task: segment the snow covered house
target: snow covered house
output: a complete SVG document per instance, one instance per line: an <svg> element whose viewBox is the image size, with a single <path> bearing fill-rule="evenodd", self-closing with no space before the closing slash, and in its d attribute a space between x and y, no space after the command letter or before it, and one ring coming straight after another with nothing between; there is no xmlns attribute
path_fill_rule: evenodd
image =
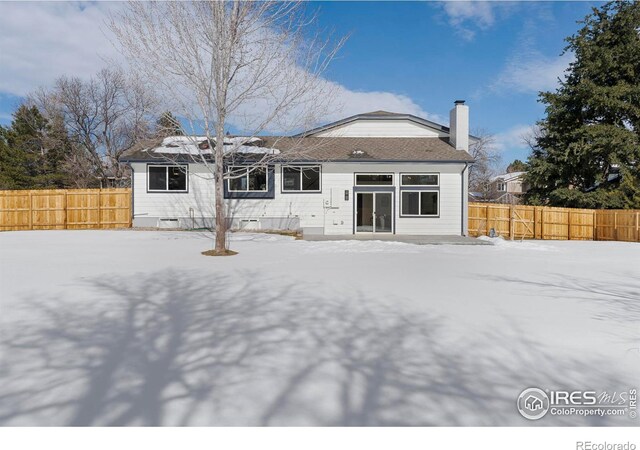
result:
<svg viewBox="0 0 640 450"><path fill-rule="evenodd" d="M224 145L233 145L246 155L271 152L272 156L264 167L247 171L236 157L229 165L235 176L225 181L224 194L231 229L295 229L307 234L343 235L358 233L374 235L381 233L412 235L467 235L468 167L473 161L468 151L469 143L476 140L469 132L469 111L463 100L455 102L448 127L412 115L379 111L357 115L293 136L267 136L256 138L229 137ZM183 137L169 137L153 145L141 145L128 151L120 160L131 166L133 194L133 223L135 227L175 227L186 228L211 227L214 223L214 186L210 168L205 163L194 163L189 154L209 147L206 140L196 141Z"/></svg>

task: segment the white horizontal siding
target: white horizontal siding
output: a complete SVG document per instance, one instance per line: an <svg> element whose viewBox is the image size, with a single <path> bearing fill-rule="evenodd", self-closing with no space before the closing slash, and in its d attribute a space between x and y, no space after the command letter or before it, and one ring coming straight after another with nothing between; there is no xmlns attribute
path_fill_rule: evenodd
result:
<svg viewBox="0 0 640 450"><path fill-rule="evenodd" d="M353 122L339 126L317 134L318 137L435 137L447 137L448 134L428 127L409 120L375 120L359 119Z"/></svg>
<svg viewBox="0 0 640 450"><path fill-rule="evenodd" d="M464 166L458 165L454 172L440 170L439 209L439 217L399 217L400 213L400 201L399 196L396 202L396 217L398 217L396 227L396 233L401 234L414 234L421 235L425 234L434 235L461 235L462 197L462 178L460 172Z"/></svg>
<svg viewBox="0 0 640 450"><path fill-rule="evenodd" d="M195 164L189 164L189 193L169 193L147 192L147 182L146 163L135 163L131 165L134 170L134 217L140 218L147 217L170 218L189 217L191 207L196 218L204 217L209 218L215 216L215 194L213 177L209 171L201 165ZM323 193L281 194L280 168L278 166L275 173L275 199L229 199L225 201L229 217L236 219L251 219L265 217L278 218L299 217L303 227L320 227L324 225L323 212Z"/></svg>
<svg viewBox="0 0 640 450"><path fill-rule="evenodd" d="M235 219L284 218L298 217L302 227L323 227L326 234L352 234L354 226L354 172L394 173L396 234L460 235L461 231L462 197L462 181L460 173L465 165L450 163L444 164L422 163L403 164L393 163L324 163L322 170L322 193L281 193L281 167L275 166L275 199L226 199L227 211ZM149 217L168 218L189 217L189 208L193 208L195 217L214 217L214 185L211 175L201 165L189 164L189 193L147 193L146 163L134 163L134 217ZM399 174L404 172L409 173L421 172L440 173L440 216L427 218L399 218L400 205ZM349 201L344 200L344 191L349 191ZM336 190L333 205L331 191Z"/></svg>
<svg viewBox="0 0 640 450"><path fill-rule="evenodd" d="M192 208L196 217L213 217L214 201L213 176L204 166L196 164L189 164L188 177L188 193L147 192L147 163L132 163L133 175L134 217L156 217L161 218L190 217L189 209Z"/></svg>
<svg viewBox="0 0 640 450"><path fill-rule="evenodd" d="M325 186L350 191L350 201L345 203L338 208L329 210L325 222L325 234L352 234L354 227L354 172L381 173L394 173L394 183L395 193L394 197L396 229L396 234L439 235L461 235L462 195L461 197L462 183L461 173L464 164L438 164L424 163L402 164L395 163L391 164L374 163L340 164L335 164L325 164L325 171L323 175ZM440 173L440 216L425 218L400 218L400 184L399 173L415 173L416 172Z"/></svg>

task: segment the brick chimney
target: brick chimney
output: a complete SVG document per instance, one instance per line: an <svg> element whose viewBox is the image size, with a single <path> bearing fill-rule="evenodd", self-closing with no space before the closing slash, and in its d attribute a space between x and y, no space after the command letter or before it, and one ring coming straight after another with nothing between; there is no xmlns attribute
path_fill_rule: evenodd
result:
<svg viewBox="0 0 640 450"><path fill-rule="evenodd" d="M450 142L452 146L456 148L456 150L462 150L469 151L469 107L466 105L464 100L456 100L454 108L450 112Z"/></svg>

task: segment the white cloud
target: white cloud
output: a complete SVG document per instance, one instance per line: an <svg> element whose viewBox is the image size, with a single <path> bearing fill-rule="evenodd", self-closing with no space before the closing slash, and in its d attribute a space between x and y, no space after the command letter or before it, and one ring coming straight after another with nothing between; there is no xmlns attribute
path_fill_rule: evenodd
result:
<svg viewBox="0 0 640 450"><path fill-rule="evenodd" d="M489 29L495 24L499 12L508 10L512 5L509 3L498 1L447 1L442 4L443 9L448 18L449 23L463 39L469 41L473 39L478 31L483 31Z"/></svg>
<svg viewBox="0 0 640 450"><path fill-rule="evenodd" d="M110 62L121 59L119 52L112 45L105 23L110 10L120 7L121 3L101 2L92 3L60 2L0 2L0 93L23 96L38 87L50 85L58 76L67 75L88 78ZM342 110L328 117L327 122L355 114L377 110L409 113L442 123L442 117L426 112L406 95L381 91L368 92L354 91L335 83L339 100L343 105Z"/></svg>
<svg viewBox="0 0 640 450"><path fill-rule="evenodd" d="M451 1L445 3L443 6L445 11L448 15L452 25L461 25L465 22L472 21L478 26L482 28L487 28L493 25L495 18L493 7L494 3L475 1Z"/></svg>
<svg viewBox="0 0 640 450"><path fill-rule="evenodd" d="M336 98L340 99L341 108L332 115L326 118L330 121L338 120L342 118L357 114L381 110L400 113L407 113L439 123L446 125L442 116L424 111L422 108L406 95L380 91L364 92L349 90L343 86L337 85Z"/></svg>
<svg viewBox="0 0 640 450"><path fill-rule="evenodd" d="M0 2L0 92L21 96L41 85L46 85L56 78L64 74L85 77L89 76L105 65L105 59L116 57L117 53L103 32L103 25L108 11L115 4L104 2L85 4L66 2Z"/></svg>
<svg viewBox="0 0 640 450"><path fill-rule="evenodd" d="M548 57L536 50L525 50L517 52L516 56L509 59L495 81L491 84L491 90L496 92L505 91L525 93L537 93L538 91L555 90L558 86L558 78L563 78L564 71L574 59L574 55L569 53L556 57Z"/></svg>
<svg viewBox="0 0 640 450"><path fill-rule="evenodd" d="M524 137L529 135L533 132L535 125L528 125L518 124L502 132L495 135L495 148L500 152L509 152L515 150L527 149L527 145L524 141Z"/></svg>

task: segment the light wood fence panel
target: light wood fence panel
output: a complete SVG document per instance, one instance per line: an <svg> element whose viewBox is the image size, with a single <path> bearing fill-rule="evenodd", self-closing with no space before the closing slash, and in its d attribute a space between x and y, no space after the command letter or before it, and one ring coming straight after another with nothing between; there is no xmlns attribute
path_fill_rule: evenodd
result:
<svg viewBox="0 0 640 450"><path fill-rule="evenodd" d="M535 207L530 206L516 205L517 206L512 206L510 215L512 224L511 228L514 238L519 239L525 238L526 239L531 239L535 237L536 222L536 212Z"/></svg>
<svg viewBox="0 0 640 450"><path fill-rule="evenodd" d="M594 240L595 234L595 210L587 209L568 209L568 218L569 238L572 240Z"/></svg>
<svg viewBox="0 0 640 450"><path fill-rule="evenodd" d="M131 188L115 188L113 189L80 189L58 190L34 190L0 191L0 231L19 230L65 229L97 229L130 227L132 214L131 207Z"/></svg>
<svg viewBox="0 0 640 450"><path fill-rule="evenodd" d="M520 239L571 240L615 240L640 242L640 211L630 210L600 210L569 208L545 207L518 205L508 205L488 203L469 203L469 232L470 236L488 235L493 227L496 234L508 238Z"/></svg>
<svg viewBox="0 0 640 450"><path fill-rule="evenodd" d="M509 235L510 227L510 206L498 204L487 204L469 203L469 231L475 236L484 235L488 235L492 227L498 235L505 236Z"/></svg>
<svg viewBox="0 0 640 450"><path fill-rule="evenodd" d="M640 211L634 210L598 210L596 213L596 239L601 240L612 240L621 241L640 242Z"/></svg>

